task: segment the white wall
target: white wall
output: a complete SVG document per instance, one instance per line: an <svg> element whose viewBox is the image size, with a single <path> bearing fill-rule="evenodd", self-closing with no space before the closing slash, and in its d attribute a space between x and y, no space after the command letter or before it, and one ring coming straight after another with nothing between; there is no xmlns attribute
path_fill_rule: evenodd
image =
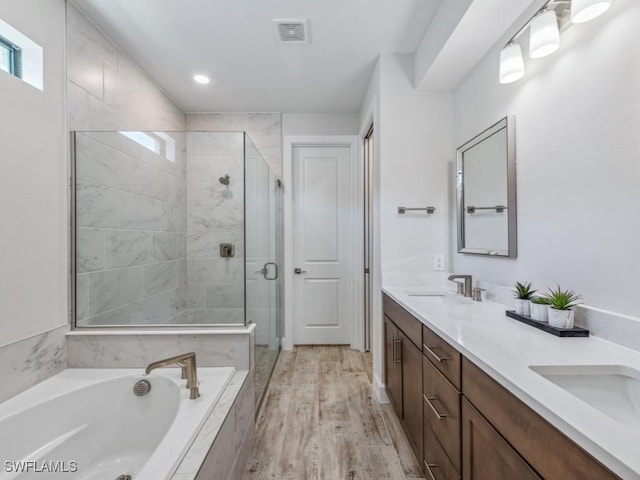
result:
<svg viewBox="0 0 640 480"><path fill-rule="evenodd" d="M618 1L601 17L587 24L572 26L562 34L560 51L550 57L534 61L526 59L527 76L516 84L500 85L498 79L499 44L483 59L454 92L454 146L459 145L507 114L516 115L518 222L518 259L509 260L453 254L453 268L456 272L473 274L474 278L509 286L516 281L532 280L539 289L558 284L583 294L586 304L630 315L639 316L640 297L637 293L637 276L640 269L640 256L637 251L640 223L637 209L640 199L640 54L637 29L640 22L640 1Z"/></svg>
<svg viewBox="0 0 640 480"><path fill-rule="evenodd" d="M283 136L294 135L356 135L359 133L360 125L358 113L282 113L282 130Z"/></svg>
<svg viewBox="0 0 640 480"><path fill-rule="evenodd" d="M444 254L447 248L448 204L447 162L453 159L451 132L452 125L451 100L449 94L418 91L413 88L413 64L411 55L382 55L381 62L380 146L381 150L380 169L381 273L427 273L432 271L433 254ZM397 206L414 207L436 206L436 214L430 215L420 212L398 215Z"/></svg>
<svg viewBox="0 0 640 480"><path fill-rule="evenodd" d="M418 91L413 88L413 60L412 55L383 54L380 58L366 94L360 114L360 133L364 134L372 119L374 123L374 187L372 345L375 392L381 400L385 398L382 386L384 379L383 357L384 350L381 291L381 276L392 273L429 273L432 269L433 254L446 254L448 247L448 197L447 164L453 157L451 146L452 117L451 98L449 94ZM424 212L402 215L397 214L397 206L423 207L436 206L436 213L428 217Z"/></svg>
<svg viewBox="0 0 640 480"><path fill-rule="evenodd" d="M67 192L66 184L67 164L67 139L65 121L65 61L64 0L24 0L19 2L4 0L0 2L0 17L44 48L44 92L0 70L0 141L2 156L0 164L0 235L2 246L0 253L0 346L66 324L67 320Z"/></svg>

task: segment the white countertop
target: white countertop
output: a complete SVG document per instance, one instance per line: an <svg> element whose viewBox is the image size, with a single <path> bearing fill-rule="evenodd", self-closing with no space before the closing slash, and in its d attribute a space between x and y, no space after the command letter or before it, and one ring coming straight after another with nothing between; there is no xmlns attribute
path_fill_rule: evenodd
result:
<svg viewBox="0 0 640 480"><path fill-rule="evenodd" d="M640 352L591 336L586 338L561 338L506 317L505 312L509 307L492 301L472 302L468 304L430 304L408 294L432 290L428 288L389 286L384 291L423 323L446 340L470 360L602 463L625 480L640 479L640 431L619 423L530 369L529 366L558 365L621 365L640 370Z"/></svg>

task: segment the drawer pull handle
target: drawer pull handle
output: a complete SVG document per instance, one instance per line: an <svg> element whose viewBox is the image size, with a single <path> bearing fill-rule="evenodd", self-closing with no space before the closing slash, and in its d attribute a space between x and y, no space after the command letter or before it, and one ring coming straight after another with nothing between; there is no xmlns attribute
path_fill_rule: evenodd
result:
<svg viewBox="0 0 640 480"><path fill-rule="evenodd" d="M428 347L427 345L423 344L423 348L429 352L439 363L446 361L451 359L447 357L440 357L432 350L439 347Z"/></svg>
<svg viewBox="0 0 640 480"><path fill-rule="evenodd" d="M431 478L431 480L436 480L436 478L431 469L432 468L436 468L439 466L436 464L429 464L425 461L424 460L424 464L428 473Z"/></svg>
<svg viewBox="0 0 640 480"><path fill-rule="evenodd" d="M423 394L424 399L436 415L439 420L441 420L445 418L446 417L451 416L447 413L441 413L436 409L434 404L432 402L433 400L437 400L437 397L427 397L427 396Z"/></svg>

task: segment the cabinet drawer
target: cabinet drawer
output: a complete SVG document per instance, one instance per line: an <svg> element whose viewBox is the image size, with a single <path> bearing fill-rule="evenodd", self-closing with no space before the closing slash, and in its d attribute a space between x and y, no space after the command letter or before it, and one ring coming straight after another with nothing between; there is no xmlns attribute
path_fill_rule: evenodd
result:
<svg viewBox="0 0 640 480"><path fill-rule="evenodd" d="M463 362L463 392L465 397L519 453L543 478L552 479L611 480L619 478L530 408L471 362L465 358Z"/></svg>
<svg viewBox="0 0 640 480"><path fill-rule="evenodd" d="M405 334L419 349L421 349L422 337L422 323L410 314L393 300L385 294L383 296L383 304L384 314L388 316Z"/></svg>
<svg viewBox="0 0 640 480"><path fill-rule="evenodd" d="M450 461L426 421L423 426L424 434L424 454L423 465L425 476L427 480L460 480L460 476Z"/></svg>
<svg viewBox="0 0 640 480"><path fill-rule="evenodd" d="M428 328L423 325L422 330L422 347L423 353L450 382L459 390L461 386L461 355L457 350Z"/></svg>
<svg viewBox="0 0 640 480"><path fill-rule="evenodd" d="M423 414L425 422L430 426L440 444L459 473L461 468L461 455L460 451L461 441L460 433L461 429L461 415L460 392L436 369L432 363L423 357Z"/></svg>

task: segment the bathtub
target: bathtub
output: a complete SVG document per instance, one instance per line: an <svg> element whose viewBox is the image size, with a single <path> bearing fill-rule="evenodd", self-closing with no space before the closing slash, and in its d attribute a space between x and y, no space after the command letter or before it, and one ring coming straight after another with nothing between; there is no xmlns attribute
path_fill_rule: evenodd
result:
<svg viewBox="0 0 640 480"><path fill-rule="evenodd" d="M116 480L121 475L130 475L133 480L169 480L236 371L233 367L198 368L201 397L191 401L179 368L157 369L146 377L141 369L67 369L0 405L0 480ZM139 397L133 394L133 385L143 378L151 382L151 390L147 395Z"/></svg>

